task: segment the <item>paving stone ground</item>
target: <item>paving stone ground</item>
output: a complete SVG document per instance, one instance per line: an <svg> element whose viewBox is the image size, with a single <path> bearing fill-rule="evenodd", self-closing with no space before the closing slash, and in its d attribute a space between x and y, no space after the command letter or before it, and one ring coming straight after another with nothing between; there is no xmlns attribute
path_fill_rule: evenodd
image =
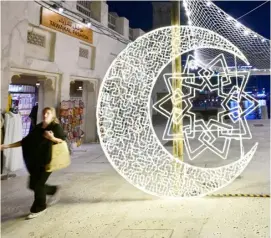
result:
<svg viewBox="0 0 271 238"><path fill-rule="evenodd" d="M26 188L27 180L27 174L25 170L17 171L17 177L2 181L1 192L1 216L2 220L1 227L2 237L15 238L41 237L64 238L80 237L85 238L196 238L260 238L270 238L270 200L266 198L244 198L240 197L208 198L184 199L180 200L160 199L144 193L131 185L115 172L105 157L99 144L82 145L79 151L75 152L72 159L73 163L69 168L52 174L49 183L62 185L62 195L59 203L51 207L41 216L32 220L25 220L32 202L33 194ZM253 159L239 179L218 193L258 193L270 194L270 133L269 121L259 121L265 126L259 127L252 126L254 122L249 122L254 139L249 143L259 142L259 147ZM211 164L211 158L205 158L201 165ZM163 126L157 126L158 136L161 137Z"/></svg>

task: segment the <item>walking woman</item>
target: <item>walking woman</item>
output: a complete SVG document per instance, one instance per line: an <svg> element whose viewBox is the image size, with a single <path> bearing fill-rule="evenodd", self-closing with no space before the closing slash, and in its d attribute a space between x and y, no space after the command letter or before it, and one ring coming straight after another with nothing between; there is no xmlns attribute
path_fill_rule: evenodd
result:
<svg viewBox="0 0 271 238"><path fill-rule="evenodd" d="M46 210L46 195L51 195L51 204L56 202L57 197L59 188L56 186L47 185L45 184L51 173L52 172L46 172L45 166L50 163L52 152L52 145L63 142L65 138L64 132L60 125L58 120L56 117L56 112L54 108L50 107L43 108L43 122L39 124L21 141L12 144L6 145L1 145L1 150L6 149L22 146L23 155L26 166L28 171L30 175L29 180L29 188L34 191L34 201L30 209L30 213L27 218L31 219L36 217Z"/></svg>

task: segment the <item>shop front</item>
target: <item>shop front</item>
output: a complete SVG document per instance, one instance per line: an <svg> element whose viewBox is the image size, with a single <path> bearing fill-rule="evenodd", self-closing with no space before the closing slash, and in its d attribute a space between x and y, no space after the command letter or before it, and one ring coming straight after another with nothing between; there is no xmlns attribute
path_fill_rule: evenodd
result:
<svg viewBox="0 0 271 238"><path fill-rule="evenodd" d="M79 77L75 76L71 78L70 85L69 100L62 100L60 106L60 121L69 141L73 148L80 146L83 143L91 143L97 141L96 122L96 112L97 90L98 80Z"/></svg>

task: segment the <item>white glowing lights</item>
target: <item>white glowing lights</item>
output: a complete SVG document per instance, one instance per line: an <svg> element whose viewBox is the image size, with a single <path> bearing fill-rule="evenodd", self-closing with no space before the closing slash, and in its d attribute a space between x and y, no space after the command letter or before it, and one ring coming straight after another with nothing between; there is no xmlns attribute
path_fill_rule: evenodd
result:
<svg viewBox="0 0 271 238"><path fill-rule="evenodd" d="M249 30L245 30L244 33L244 35L249 35L250 33L250 31Z"/></svg>
<svg viewBox="0 0 271 238"><path fill-rule="evenodd" d="M223 159L227 159L230 145L232 139L240 140L240 130L237 128L237 138L234 133L236 131L231 124L225 122L223 118L229 117L233 123L240 122L242 129L247 132L242 135L242 139L252 139L245 117L258 107L259 103L252 97L243 91L246 86L249 76L249 72L229 72L227 64L224 55L220 54L207 65L195 60L195 58L190 54L187 59L187 63L182 74L177 75L165 74L164 78L169 94L154 104L153 108L157 111L169 119L163 135L163 140L184 139L186 149L190 160L194 160L207 149L211 150L215 154ZM217 92L218 96L223 99L222 106L223 110L218 113L217 120L212 119L206 124L204 120L196 118L196 114L191 111L192 107L192 102L197 92L203 91L207 87L212 92ZM188 119L190 124L183 127L184 132L183 135L174 134L170 131L174 123L182 126L184 117ZM188 92L184 94L178 89L173 92L172 85L173 78L182 80L182 87ZM237 77L242 80L240 87L235 85L229 93L224 93L224 87L231 87L231 78ZM240 106L242 98L248 101L251 106L244 111ZM170 99L173 105L173 110L170 112L162 107ZM196 136L201 144L198 148L193 150L190 142L195 140ZM224 140L223 149L219 149L214 145L217 140ZM183 110L176 110L174 102L183 102ZM222 69L219 75L216 75L214 69L218 64ZM238 106L233 108L229 108L229 103L234 101ZM212 84L210 80L215 77L218 84ZM193 72L196 66L198 69L197 73ZM237 117L234 114L239 113Z"/></svg>
<svg viewBox="0 0 271 238"><path fill-rule="evenodd" d="M270 40L263 37L251 29L250 29L239 22L239 19L235 19L231 16L226 13L217 6L215 2L212 2L211 8L206 5L211 1L207 0L186 0L186 8L192 14L188 17L191 22L190 26L195 26L204 28L209 29L221 35L232 42L235 45L243 51L251 65L260 69L270 69ZM214 58L213 49L205 49L203 50L199 50L198 54L200 59L206 63L210 59ZM227 62L230 66L234 64L234 60L227 57ZM254 37L255 34L258 37Z"/></svg>
<svg viewBox="0 0 271 238"><path fill-rule="evenodd" d="M61 7L58 9L59 13L63 13L64 9Z"/></svg>
<svg viewBox="0 0 271 238"><path fill-rule="evenodd" d="M158 29L145 34L132 43L115 59L102 82L97 105L97 126L101 145L108 159L117 172L123 176L127 181L143 191L161 197L184 198L204 196L229 184L241 173L250 161L257 148L257 144L249 151L243 154L239 160L218 168L205 168L193 166L175 159L160 143L155 133L150 116L150 100L153 87L163 68L167 66L174 59L182 53L209 47L225 51L248 63L242 52L226 39L215 33L203 28L184 26L172 26ZM227 140L231 140L238 136L238 131L231 130L227 125L216 123L205 124L199 121L194 126L194 130L204 129L207 134L203 134L200 139L217 153L225 154L228 147L227 141L224 151L215 150L213 142L214 138L212 134L206 131L215 129L221 131L221 137L231 137ZM172 31L178 32L180 39L187 39L178 42L179 46L177 51L172 51ZM189 98L193 96L192 84L198 84L189 78L184 82L190 86ZM174 97L169 99L175 103L179 100L182 92L176 91ZM193 132L189 126L185 131L188 139L193 136ZM174 121L179 121L183 113L177 111ZM191 103L189 99L184 110L189 114ZM233 95L240 94L240 88L238 87L233 90ZM202 69L201 64L196 61L193 65L197 64L198 72ZM226 77L222 81L223 85L231 79ZM209 84L208 80L203 81L212 88L218 86ZM243 129L240 135L245 133L247 128ZM237 120L235 113L232 119ZM236 96L231 99L236 101ZM195 86L200 88L200 84Z"/></svg>
<svg viewBox="0 0 271 238"><path fill-rule="evenodd" d="M237 22L236 23L236 27L239 28L241 27L241 23Z"/></svg>

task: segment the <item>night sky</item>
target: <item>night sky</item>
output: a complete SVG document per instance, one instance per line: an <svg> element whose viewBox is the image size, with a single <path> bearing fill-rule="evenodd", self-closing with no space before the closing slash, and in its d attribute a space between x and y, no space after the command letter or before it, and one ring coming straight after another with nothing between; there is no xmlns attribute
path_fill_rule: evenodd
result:
<svg viewBox="0 0 271 238"><path fill-rule="evenodd" d="M109 12L117 12L119 16L129 18L130 28L140 28L146 31L150 31L152 28L152 5L151 1L107 1L109 8ZM239 21L247 27L265 37L270 39L270 1L264 5L241 19ZM223 10L234 18L238 18L263 3L263 1L215 1L215 4L219 6ZM261 88L265 87L267 92L270 92L270 76L258 76L256 77L252 77L249 83L251 86L255 85Z"/></svg>
<svg viewBox="0 0 271 238"><path fill-rule="evenodd" d="M152 29L152 5L151 1L107 1L108 6L110 12L117 12L119 16L123 16L129 19L131 29L132 28L141 28L145 31L148 31ZM241 19L240 20L241 23L267 38L270 39L270 1L264 5ZM215 4L219 6L223 10L235 18L237 18L248 12L262 3L262 1L215 1Z"/></svg>

